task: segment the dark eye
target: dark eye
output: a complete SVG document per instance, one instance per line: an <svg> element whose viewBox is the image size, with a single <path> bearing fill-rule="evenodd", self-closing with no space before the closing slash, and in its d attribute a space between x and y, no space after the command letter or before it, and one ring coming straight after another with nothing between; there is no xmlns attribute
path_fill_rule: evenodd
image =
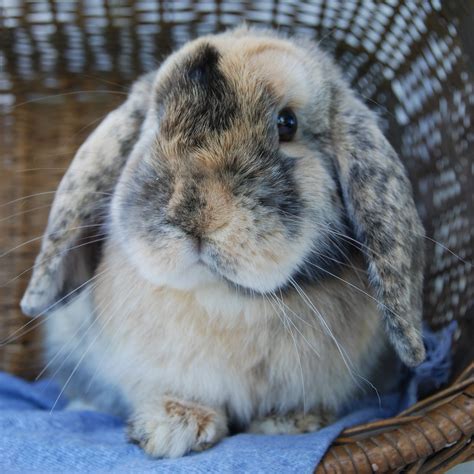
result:
<svg viewBox="0 0 474 474"><path fill-rule="evenodd" d="M280 141L288 142L293 139L297 129L297 120L296 116L293 111L289 108L283 108L278 114L277 123Z"/></svg>

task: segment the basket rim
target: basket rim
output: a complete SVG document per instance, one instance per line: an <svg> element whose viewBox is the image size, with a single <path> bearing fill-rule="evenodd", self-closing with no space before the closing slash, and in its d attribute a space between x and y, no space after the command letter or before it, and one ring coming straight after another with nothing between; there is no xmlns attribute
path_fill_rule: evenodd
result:
<svg viewBox="0 0 474 474"><path fill-rule="evenodd" d="M403 472L445 472L448 468L474 457L474 445L471 441L474 436L474 362L472 362L450 386L416 403L396 416L389 419L371 422L346 429L336 438L319 465L314 471L318 474L333 472L344 472L349 465L351 472L367 472L367 469L381 472L405 470Z"/></svg>

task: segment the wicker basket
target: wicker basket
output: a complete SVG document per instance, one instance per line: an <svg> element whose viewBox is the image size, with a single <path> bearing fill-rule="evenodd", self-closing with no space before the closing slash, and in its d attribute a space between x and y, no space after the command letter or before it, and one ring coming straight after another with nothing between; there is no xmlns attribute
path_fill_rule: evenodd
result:
<svg viewBox="0 0 474 474"><path fill-rule="evenodd" d="M84 2L8 0L0 10L0 314L0 369L32 378L41 366L40 341L37 323L30 323L19 313L18 302L26 284L55 189L76 148L103 115L122 101L128 84L143 71L153 69L171 49L200 34L217 31L245 20L251 24L257 23L319 38L323 47L334 54L357 91L379 113L391 141L404 160L413 183L419 209L427 231L428 260L424 300L425 319L436 328L455 318L459 325L454 351L454 384L392 419L346 430L329 451L316 472L444 472L448 467L473 457L474 409L472 398L474 394L474 309L474 201L473 197L474 43L471 31L474 24L474 2L433 0L349 1L205 1L182 0L174 2L111 0L97 0Z"/></svg>

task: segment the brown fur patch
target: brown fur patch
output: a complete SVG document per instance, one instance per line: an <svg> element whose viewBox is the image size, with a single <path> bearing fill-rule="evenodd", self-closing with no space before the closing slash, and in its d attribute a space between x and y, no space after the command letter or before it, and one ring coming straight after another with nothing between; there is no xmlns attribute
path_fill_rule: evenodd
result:
<svg viewBox="0 0 474 474"><path fill-rule="evenodd" d="M189 423L191 419L195 421L197 426L197 438L199 438L208 425L213 421L213 413L206 409L195 404L188 403L184 404L174 399L165 399L164 404L165 412L171 417L180 417L185 423Z"/></svg>

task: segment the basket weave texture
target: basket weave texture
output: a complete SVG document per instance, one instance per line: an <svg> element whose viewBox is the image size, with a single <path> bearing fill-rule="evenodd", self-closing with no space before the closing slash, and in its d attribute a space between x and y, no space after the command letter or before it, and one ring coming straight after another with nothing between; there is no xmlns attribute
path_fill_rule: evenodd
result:
<svg viewBox="0 0 474 474"><path fill-rule="evenodd" d="M83 2L9 0L0 5L0 206L0 350L0 369L32 378L41 366L39 321L28 322L20 313L17 305L27 282L56 186L76 150L97 122L124 99L127 86L141 73L155 68L172 49L199 35L218 31L241 22L276 27L284 31L317 38L336 58L350 82L369 106L378 112L387 135L403 159L413 183L417 205L425 225L428 262L425 275L424 313L427 323L437 328L456 318L460 327L454 345L454 384L393 419L347 430L333 446L316 472L439 472L474 456L471 440L474 433L474 369L470 364L474 359L474 205L474 112L474 1L388 0L382 3L367 0L299 1L158 1L98 0Z"/></svg>

